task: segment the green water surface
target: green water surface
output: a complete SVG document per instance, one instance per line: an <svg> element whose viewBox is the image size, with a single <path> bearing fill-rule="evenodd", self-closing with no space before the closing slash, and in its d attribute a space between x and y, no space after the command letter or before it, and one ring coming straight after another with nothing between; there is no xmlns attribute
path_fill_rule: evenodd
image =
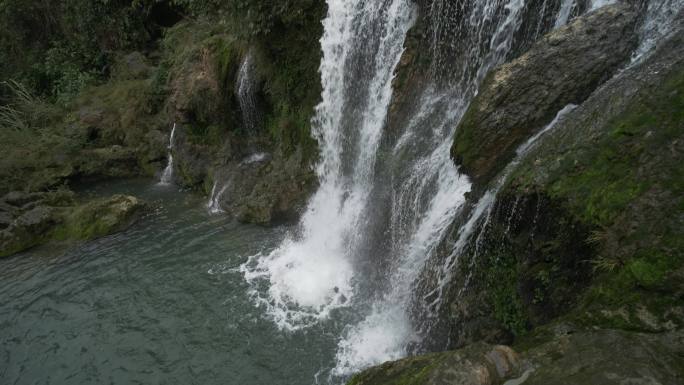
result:
<svg viewBox="0 0 684 385"><path fill-rule="evenodd" d="M89 195L133 194L151 203L153 208L141 221L125 232L81 245L69 247L44 247L0 261L0 384L195 384L294 385L315 383L332 366L339 328L330 324L292 333L281 331L255 306L248 293L249 288L239 272L232 270L253 254L273 249L285 235L286 228L265 228L238 224L223 216L210 216L200 198L171 187L158 187L147 181L126 181L84 192Z"/></svg>

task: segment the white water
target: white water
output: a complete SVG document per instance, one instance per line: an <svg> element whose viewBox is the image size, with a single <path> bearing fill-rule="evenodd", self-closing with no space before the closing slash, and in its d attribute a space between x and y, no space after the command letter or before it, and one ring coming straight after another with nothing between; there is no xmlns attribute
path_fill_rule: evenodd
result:
<svg viewBox="0 0 684 385"><path fill-rule="evenodd" d="M407 169L396 171L393 182L390 234L394 246L390 251L392 264L389 269L390 289L378 300L374 301L370 314L362 321L349 329L338 350L336 367L332 373L336 375L350 374L368 366L405 356L411 343L417 341L419 332L410 317L414 287L421 272L446 234L453 219L463 207L465 195L472 188L469 180L458 172L449 156L449 149L453 141L456 126L481 80L491 68L503 61L511 48L514 33L520 25L523 2L519 0L510 0L502 6L508 12L495 27L485 31L474 16L467 23L473 35L466 36L479 47L488 43L489 50L471 52L461 58L461 68L474 70L466 72L447 91L439 91L429 86L422 95L419 106L393 150L393 154L400 160L404 154L416 153L415 141L425 143L424 148L406 162ZM472 13L482 15L494 15L501 4L492 1L477 3Z"/></svg>
<svg viewBox="0 0 684 385"><path fill-rule="evenodd" d="M590 1L590 6L589 11L595 10L604 6L616 3L617 0L594 0Z"/></svg>
<svg viewBox="0 0 684 385"><path fill-rule="evenodd" d="M263 162L268 159L269 155L270 154L264 153L255 153L245 158L241 163L241 164L246 165L258 163Z"/></svg>
<svg viewBox="0 0 684 385"><path fill-rule="evenodd" d="M681 20L684 16L684 0L664 0L660 1L652 1L647 4L646 16L640 30L640 43L638 48L633 55L632 64L640 63L652 52L658 43L678 28L682 28L682 22Z"/></svg>
<svg viewBox="0 0 684 385"><path fill-rule="evenodd" d="M317 107L312 129L321 149L321 160L317 168L320 186L310 202L301 222L299 233L288 237L279 248L268 255L255 255L241 268L246 279L256 285L267 280L269 288L267 293L255 291L255 297L259 303L266 307L276 323L284 329L297 329L327 318L334 309L351 304L354 299L353 282L353 261L365 207L371 189L377 149L380 140L390 98L393 73L403 51L404 37L414 18L414 9L409 0L396 0L385 2L358 0L329 0L328 14L323 23L325 31L321 41L323 57L320 69L323 88L322 101ZM352 104L359 107L358 115L360 119L350 124L344 110ZM366 57L357 55L363 49L374 50L375 56ZM378 35L371 35L370 26L380 28ZM357 65L354 59L363 61L363 65Z"/></svg>
<svg viewBox="0 0 684 385"><path fill-rule="evenodd" d="M255 82L255 72L254 55L250 49L245 56L239 69L235 87L235 93L237 97L242 115L244 128L249 132L256 130L259 123L259 118L256 99L257 88Z"/></svg>
<svg viewBox="0 0 684 385"><path fill-rule="evenodd" d="M217 214L225 212L221 207L220 202L221 199L224 195L229 186L229 183L225 183L219 190L219 182L215 180L210 197L210 198L207 204L207 208L211 214Z"/></svg>
<svg viewBox="0 0 684 385"><path fill-rule="evenodd" d="M176 123L174 123L170 136L169 140L168 151L168 161L167 165L162 174L159 183L161 185L170 185L173 181L173 157L172 150L173 152L174 143L176 128Z"/></svg>
<svg viewBox="0 0 684 385"><path fill-rule="evenodd" d="M314 134L320 145L321 159L316 169L321 186L309 203L297 233L289 236L274 252L252 256L240 269L252 287L255 301L266 308L272 319L284 330L298 330L315 324L346 308L358 321L350 324L339 343L336 366L330 373L332 377L343 376L375 364L405 356L424 330L411 317L416 282L445 236L453 220L462 210L471 183L457 171L449 157L449 150L457 125L483 77L495 66L505 61L513 47L515 34L521 26L525 7L524 0L472 0L454 13L459 19L441 18L441 11L452 6L448 0L435 0L432 5L435 40L453 44L458 55L438 57L442 53L436 44L433 50L433 86L426 87L390 149L382 149L383 158L378 158L391 92L392 75L401 55L405 34L413 22L414 10L410 0L329 0L322 41L323 59L320 67L323 88L322 99L313 122ZM459 231L450 256L441 268L431 304L421 304L436 314L451 271L471 235L489 216L502 180L482 197ZM373 192L387 190L389 217L386 223L379 219L383 230L382 237L390 246L378 254L361 250L365 240L376 241L368 211L381 202L373 201ZM366 277L358 267L369 260L382 265L381 283L361 285ZM552 123L518 149L517 160L505 170L511 170L541 136L569 111L564 108ZM574 3L565 1L552 25L537 28L538 35L553 27L567 23ZM385 175L375 175L378 165L390 165ZM435 74L455 72L446 82ZM455 42L468 42L465 49L457 47ZM371 292L359 292L360 285Z"/></svg>
<svg viewBox="0 0 684 385"><path fill-rule="evenodd" d="M565 25L568 21L571 13L575 5L575 0L562 0L560 6L558 14L555 21L554 28L558 28Z"/></svg>

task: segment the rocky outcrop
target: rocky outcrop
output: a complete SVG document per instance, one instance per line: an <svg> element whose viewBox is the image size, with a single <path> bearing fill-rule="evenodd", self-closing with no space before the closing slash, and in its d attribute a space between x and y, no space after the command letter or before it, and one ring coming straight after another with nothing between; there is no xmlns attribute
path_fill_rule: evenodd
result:
<svg viewBox="0 0 684 385"><path fill-rule="evenodd" d="M291 117L279 115L282 101L269 102L267 84L275 75L261 79L261 74L268 73L267 52L254 46L249 52L255 59L252 78L255 102L255 113L260 116L259 123L250 128L245 124L236 92L237 73L247 54L232 35L213 35L205 41L193 34L201 25L181 24L168 39L197 39L186 50L193 53L174 57L170 74L168 108L177 123L175 140L172 150L174 161L174 175L178 184L210 194L217 194L212 197L223 212L243 222L267 225L275 221L296 218L298 211L309 195L316 180L310 166L313 159L308 132L308 119L293 125ZM301 128L306 128L306 141L295 136L304 134ZM300 111L299 118L306 118ZM270 124L268 132L264 124Z"/></svg>
<svg viewBox="0 0 684 385"><path fill-rule="evenodd" d="M108 198L99 199L77 206L64 215L63 226L54 229L55 238L62 239L91 240L121 231L128 227L141 216L144 210L145 204L133 196L115 195Z"/></svg>
<svg viewBox="0 0 684 385"><path fill-rule="evenodd" d="M502 384L506 379L519 375L521 367L521 361L519 355L508 346L489 346L485 344L476 344L457 351L435 354L406 359L394 362L390 362L368 370L356 376L349 383L349 385L482 385Z"/></svg>
<svg viewBox="0 0 684 385"><path fill-rule="evenodd" d="M222 209L240 221L265 225L278 221L293 220L297 218L316 182L315 174L307 167L300 152L286 157L281 154L256 153L242 159L239 163L230 165L226 172L215 175L217 186L218 201Z"/></svg>
<svg viewBox="0 0 684 385"><path fill-rule="evenodd" d="M681 331L684 326L684 264L681 231L684 221L681 211L684 196L681 167L684 161L684 35L679 29L644 61L630 66L601 86L538 141L510 174L498 194L490 215L482 218L453 270L445 313L440 318L445 321L441 336L448 335L453 348L484 339L492 343L510 343L557 319L567 319L584 326L659 333Z"/></svg>
<svg viewBox="0 0 684 385"><path fill-rule="evenodd" d="M72 193L65 191L38 193L10 192L0 199L0 257L5 257L50 241L81 241L94 239L120 231L132 224L141 214L145 206L136 197L118 195L81 204L76 203Z"/></svg>
<svg viewBox="0 0 684 385"><path fill-rule="evenodd" d="M536 43L520 57L499 67L486 77L475 98L458 127L451 153L457 164L480 185L484 184L507 164L513 157L517 147L551 121L558 111L568 104L580 104L603 82L610 78L618 69L628 61L636 43L635 24L638 15L625 3L602 8L576 19L570 24L552 32Z"/></svg>
<svg viewBox="0 0 684 385"><path fill-rule="evenodd" d="M455 385L459 384L478 385L542 385L556 384L575 385L598 384L612 385L633 384L676 384L684 381L684 366L681 362L681 356L684 352L684 335L681 331L658 334L649 334L610 330L579 330L569 324L559 324L548 328L516 347L517 352L509 347L477 344L455 351L422 356L389 363L368 370L354 377L348 385Z"/></svg>

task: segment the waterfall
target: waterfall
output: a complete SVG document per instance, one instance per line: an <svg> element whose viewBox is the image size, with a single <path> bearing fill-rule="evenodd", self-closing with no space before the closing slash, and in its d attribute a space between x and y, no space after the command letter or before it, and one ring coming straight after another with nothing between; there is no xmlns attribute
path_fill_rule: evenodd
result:
<svg viewBox="0 0 684 385"><path fill-rule="evenodd" d="M575 6L575 0L562 0L559 9L554 28L558 28L564 25L568 22L570 15L572 11Z"/></svg>
<svg viewBox="0 0 684 385"><path fill-rule="evenodd" d="M653 51L659 41L661 41L672 32L683 25L681 20L684 18L684 0L663 0L659 1L649 1L646 6L646 14L640 29L640 43L638 48L633 55L632 63L637 64L647 58L649 53Z"/></svg>
<svg viewBox="0 0 684 385"><path fill-rule="evenodd" d="M279 248L267 255L253 256L241 269L248 281L255 284L255 299L265 307L281 328L293 330L308 326L328 317L333 309L350 305L354 300L353 284L355 251L359 245L365 218L364 214L372 185L377 152L391 95L391 83L394 71L403 51L404 38L414 19L415 11L410 0L377 1L373 0L330 0L321 43L323 54L320 70L323 89L321 103L317 106L312 125L314 135L320 144L321 158L316 170L321 186L311 199L301 221L299 231L286 239ZM258 292L258 283L266 281L269 287L267 293Z"/></svg>
<svg viewBox="0 0 684 385"><path fill-rule="evenodd" d="M235 91L240 107L244 127L247 132L254 132L258 127L260 122L257 105L257 89L255 81L255 73L256 69L254 61L254 56L252 50L249 50L245 56L239 69L235 87Z"/></svg>
<svg viewBox="0 0 684 385"><path fill-rule="evenodd" d="M168 161L167 165L162 174L159 183L161 185L170 185L173 180L173 155L172 150L173 152L174 143L176 128L176 123L174 123L170 136L169 140L169 144L167 148L168 150Z"/></svg>
<svg viewBox="0 0 684 385"><path fill-rule="evenodd" d="M525 0L468 0L456 3L448 0L432 0L422 11L432 43L430 61L412 102L402 113L409 117L393 126L390 134L386 130L394 73L401 58L407 33L416 20L416 7L412 0L329 0L321 45L323 53L320 72L323 89L321 102L316 108L311 129L320 146L320 160L315 169L320 183L297 227L275 251L252 256L239 268L250 286L253 298L280 328L294 332L333 318L343 318L347 326L338 344L335 367L328 374L335 379L369 366L419 351L421 339L439 311L441 291L449 282L449 274L463 246L488 214L496 198L496 189L486 193L472 210L466 210L466 195L472 189L469 179L459 173L448 154L459 122L487 73L513 55L516 48L525 47L553 28L568 22L574 2L557 0L544 6L559 12L546 20L543 12L528 13ZM415 297L418 282L426 269L437 269L439 281L429 301ZM438 251L456 218L463 214L463 222L446 263ZM519 160L543 133L545 129L518 150ZM546 129L550 129L570 109L564 109ZM535 26L522 33L523 23ZM414 319L415 313L425 315L426 320Z"/></svg>
<svg viewBox="0 0 684 385"><path fill-rule="evenodd" d="M215 181L211 191L210 198L207 204L207 208L211 214L216 214L224 212L220 204L221 199L224 195L229 186L229 183L224 184L219 190L219 182Z"/></svg>

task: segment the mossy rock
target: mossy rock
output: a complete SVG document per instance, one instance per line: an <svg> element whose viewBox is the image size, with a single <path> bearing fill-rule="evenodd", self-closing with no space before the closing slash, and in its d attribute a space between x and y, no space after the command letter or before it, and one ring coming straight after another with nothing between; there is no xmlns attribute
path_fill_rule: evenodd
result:
<svg viewBox="0 0 684 385"><path fill-rule="evenodd" d="M520 57L495 69L487 76L457 129L451 154L458 165L480 185L486 185L515 155L516 148L549 123L562 108L569 104L580 104L603 82L610 78L627 61L636 45L636 36L634 29L637 15L626 3L604 7L599 10L577 18L571 23L548 34Z"/></svg>
<svg viewBox="0 0 684 385"><path fill-rule="evenodd" d="M349 381L348 385L480 385L490 385L501 384L507 379L517 376L521 368L521 363L518 355L511 349L505 346L491 346L480 343L456 351L424 355L386 363L376 367L368 369L355 376Z"/></svg>
<svg viewBox="0 0 684 385"><path fill-rule="evenodd" d="M65 214L63 224L54 230L54 238L62 240L66 239L79 240L90 240L118 232L126 228L140 216L144 209L145 205L135 197L122 195L115 195L109 198L99 199L79 206Z"/></svg>
<svg viewBox="0 0 684 385"><path fill-rule="evenodd" d="M133 196L116 195L112 197L99 199L76 205L71 194L59 192L38 194L39 198L27 202L9 213L3 209L4 213L9 214L10 220L8 225L0 231L0 257L6 257L39 245L55 241L86 241L112 234L125 229L138 219L144 211L146 205Z"/></svg>

